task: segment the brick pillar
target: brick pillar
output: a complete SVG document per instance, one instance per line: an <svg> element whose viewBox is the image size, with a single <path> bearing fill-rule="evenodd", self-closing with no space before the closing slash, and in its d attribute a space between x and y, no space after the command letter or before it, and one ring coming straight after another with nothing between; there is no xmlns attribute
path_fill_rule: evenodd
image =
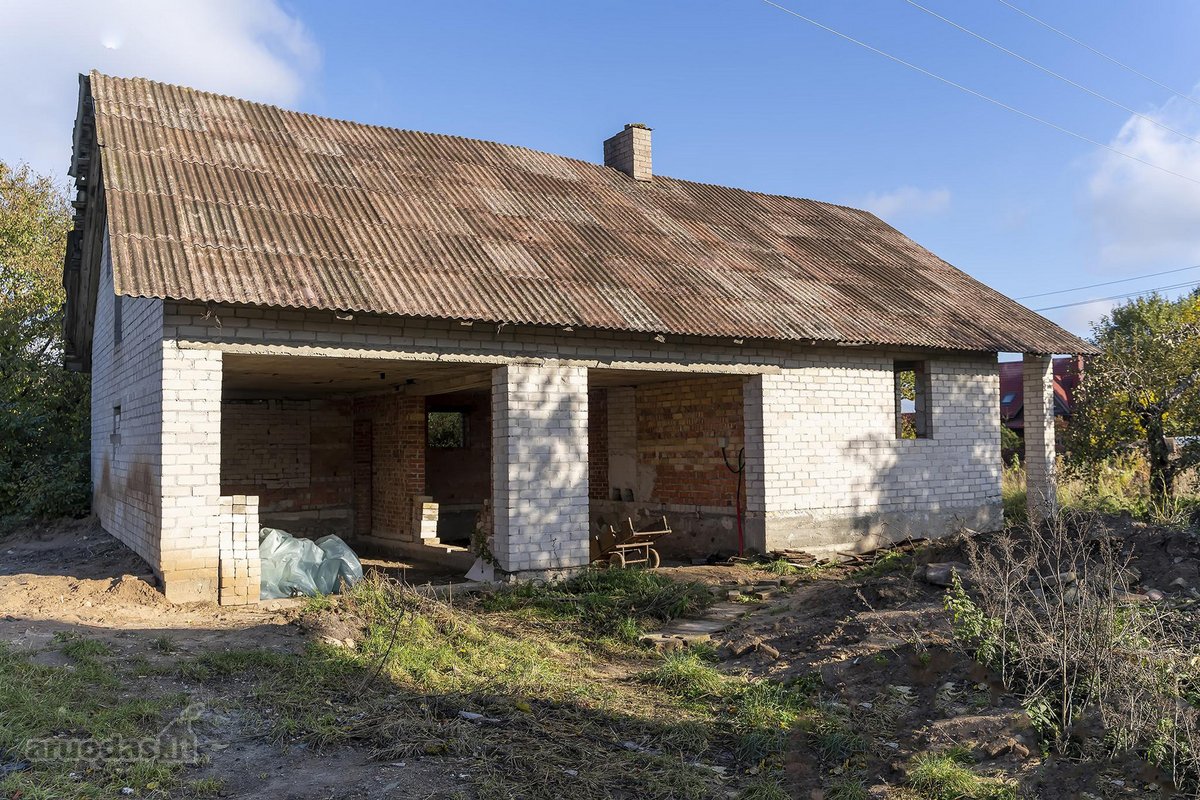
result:
<svg viewBox="0 0 1200 800"><path fill-rule="evenodd" d="M159 545L159 564L167 598L174 602L217 601L219 596L220 536L220 488L222 353L216 350L180 349L175 342L165 341L163 356L161 502L161 529Z"/></svg>
<svg viewBox="0 0 1200 800"><path fill-rule="evenodd" d="M1053 366L1052 357L1025 354L1023 360L1023 410L1027 499L1028 514L1032 523L1040 523L1053 515L1057 508L1055 465L1055 444Z"/></svg>
<svg viewBox="0 0 1200 800"><path fill-rule="evenodd" d="M518 576L551 575L587 565L589 554L589 522L587 408L588 376L585 368L530 365L510 365L493 369L492 399L493 441L492 449L494 525L493 552L501 571Z"/></svg>

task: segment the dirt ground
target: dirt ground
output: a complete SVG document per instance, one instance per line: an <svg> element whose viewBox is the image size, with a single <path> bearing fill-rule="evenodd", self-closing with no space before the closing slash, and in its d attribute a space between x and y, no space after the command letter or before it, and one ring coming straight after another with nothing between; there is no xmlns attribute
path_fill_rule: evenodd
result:
<svg viewBox="0 0 1200 800"><path fill-rule="evenodd" d="M1017 781L1026 796L1052 798L1172 797L1166 777L1140 760L1100 765L1071 763L1045 756L1025 716L989 674L954 648L943 605L944 589L921 580L924 562L965 560L958 542L936 543L882 571L835 568L788 581L718 638L723 670L782 681L816 674L828 695L866 728L881 732L870 755L873 797L888 797L904 763L915 754L959 745L973 750L981 771ZM314 632L300 627L300 601L276 601L255 607L229 608L208 604L172 605L159 593L147 565L88 520L22 530L0 540L0 640L49 664L65 663L55 644L63 635L80 634L106 642L117 655L154 664L212 651L258 648L299 651ZM201 748L210 758L196 776L219 778L228 796L282 800L443 796L464 790L467 766L449 757L373 763L365 752L350 747L316 754L298 746L284 750L264 740L249 721L215 710L205 715L199 729ZM1200 537L1156 531L1125 520L1118 527L1132 548L1143 591L1160 590L1167 601L1189 606L1200 598ZM823 777L807 734L796 732L786 770L795 798L823 800ZM664 568L670 577L732 587L768 583L779 577L738 564ZM205 697L203 688L159 674L129 692L201 694L192 698L222 709L219 697Z"/></svg>
<svg viewBox="0 0 1200 800"><path fill-rule="evenodd" d="M26 529L0 539L0 641L33 655L35 662L58 666L71 664L56 645L63 637L78 634L107 643L115 656L129 662L141 658L150 668L207 652L261 648L295 652L303 648L307 634L298 624L302 600L278 600L251 607L222 607L210 603L172 604L158 591L152 572L142 560L88 519ZM282 749L263 739L251 722L221 712L223 697L208 695L202 686L159 675L142 678L129 691L130 696L184 694L207 708L195 730L208 763L194 772L193 779L217 778L225 788L221 796L267 800L355 800L446 795L462 784L462 766L450 758L376 764L364 751L348 747L317 755L302 747Z"/></svg>

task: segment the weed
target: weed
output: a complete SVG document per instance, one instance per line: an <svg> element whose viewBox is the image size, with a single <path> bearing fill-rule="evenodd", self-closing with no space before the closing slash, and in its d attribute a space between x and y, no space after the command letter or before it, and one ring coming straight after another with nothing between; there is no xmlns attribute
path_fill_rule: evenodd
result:
<svg viewBox="0 0 1200 800"><path fill-rule="evenodd" d="M152 640L151 647L161 653L168 654L174 653L177 649L173 639L169 636L165 635L161 635Z"/></svg>
<svg viewBox="0 0 1200 800"><path fill-rule="evenodd" d="M539 586L529 583L503 588L481 599L480 604L485 611L522 611L542 618L574 622L590 634L614 637L626 642L637 641L645 624L665 621L701 610L712 602L712 595L702 584L678 582L652 571L635 569L591 569L566 581Z"/></svg>
<svg viewBox="0 0 1200 800"><path fill-rule="evenodd" d="M92 660L96 658L111 655L111 649L108 645L98 640L79 638L68 641L61 649L63 653L74 660L81 662Z"/></svg>
<svg viewBox="0 0 1200 800"><path fill-rule="evenodd" d="M897 549L891 549L881 554L871 563L856 571L855 577L861 579L873 578L900 569L910 561L910 553Z"/></svg>
<svg viewBox="0 0 1200 800"><path fill-rule="evenodd" d="M790 800L791 795L781 786L779 780L770 774L760 773L742 791L739 796L739 800Z"/></svg>
<svg viewBox="0 0 1200 800"><path fill-rule="evenodd" d="M824 795L825 800L870 800L871 794L861 778L849 775L836 776L827 786Z"/></svg>
<svg viewBox="0 0 1200 800"><path fill-rule="evenodd" d="M689 650L668 654L658 666L642 675L642 680L657 686L687 700L696 700L717 695L722 689L725 677L696 653Z"/></svg>
<svg viewBox="0 0 1200 800"><path fill-rule="evenodd" d="M914 757L907 770L907 783L930 800L1016 800L1017 795L1012 786L999 780L980 776L971 769L969 755L960 750L951 750L938 753L921 753Z"/></svg>

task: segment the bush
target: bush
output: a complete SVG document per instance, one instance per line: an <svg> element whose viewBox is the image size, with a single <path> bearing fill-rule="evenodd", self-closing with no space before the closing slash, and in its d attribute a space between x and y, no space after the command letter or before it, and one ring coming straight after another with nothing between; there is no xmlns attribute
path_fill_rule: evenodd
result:
<svg viewBox="0 0 1200 800"><path fill-rule="evenodd" d="M1125 589L1134 579L1120 542L1093 516L1064 514L1039 529L1008 530L985 547L967 539L973 581L970 593L957 579L946 600L957 638L982 662L998 671L1006 687L1018 694L1032 722L1058 752L1095 755L1095 751L1135 750L1147 755L1174 774L1178 781L1195 781L1200 774L1200 710L1182 700L1197 682L1195 643L1181 641L1178 631L1185 630L1164 608L1135 600Z"/></svg>

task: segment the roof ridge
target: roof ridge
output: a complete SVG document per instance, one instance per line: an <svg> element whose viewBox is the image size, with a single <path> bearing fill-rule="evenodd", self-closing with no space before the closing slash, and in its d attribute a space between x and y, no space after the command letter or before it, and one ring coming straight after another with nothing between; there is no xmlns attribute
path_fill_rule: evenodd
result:
<svg viewBox="0 0 1200 800"><path fill-rule="evenodd" d="M495 146L531 153L603 170L609 169L602 163L529 147L487 139L384 125L302 111L277 105L164 81L158 81L141 76L128 77L111 75L92 69L88 78L98 77L108 80L130 82L138 81L195 93L217 99L252 105L286 114L291 114L315 120L344 124L383 131L422 135ZM629 179L627 186L637 189L653 187L656 180L741 192L757 196L806 202L868 215L882 222L888 224L872 212L858 207L802 196L769 192L722 184L656 174L653 180L646 182ZM624 175L618 171L610 170L614 175ZM627 184L618 178L618 185Z"/></svg>

